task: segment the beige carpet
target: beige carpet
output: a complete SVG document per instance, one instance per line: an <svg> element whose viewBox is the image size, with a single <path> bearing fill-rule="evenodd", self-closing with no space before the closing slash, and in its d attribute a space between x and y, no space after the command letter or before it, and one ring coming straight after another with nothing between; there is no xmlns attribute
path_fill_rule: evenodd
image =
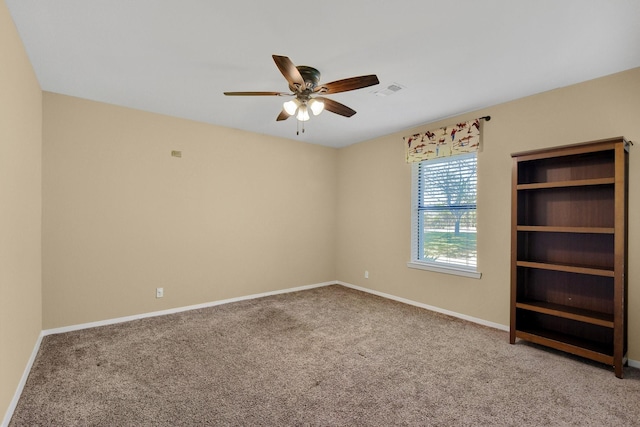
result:
<svg viewBox="0 0 640 427"><path fill-rule="evenodd" d="M609 367L523 343L508 345L508 334L336 285L125 323L45 337L10 426L150 426L225 425L286 426L429 425L446 426L485 425L538 426L545 425L640 426L640 371L625 367L625 380L617 379Z"/></svg>

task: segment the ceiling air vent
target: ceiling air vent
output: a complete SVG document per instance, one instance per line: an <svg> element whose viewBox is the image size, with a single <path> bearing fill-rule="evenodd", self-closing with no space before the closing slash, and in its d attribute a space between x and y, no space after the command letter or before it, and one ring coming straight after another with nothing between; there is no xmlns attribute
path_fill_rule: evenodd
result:
<svg viewBox="0 0 640 427"><path fill-rule="evenodd" d="M377 96L379 96L383 97L391 95L405 88L405 87L397 83L393 83L386 87L386 88L371 92Z"/></svg>

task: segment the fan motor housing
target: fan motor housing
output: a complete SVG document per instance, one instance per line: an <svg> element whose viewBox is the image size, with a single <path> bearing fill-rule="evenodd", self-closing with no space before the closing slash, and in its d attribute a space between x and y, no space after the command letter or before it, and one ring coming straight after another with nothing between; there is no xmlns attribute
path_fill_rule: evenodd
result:
<svg viewBox="0 0 640 427"><path fill-rule="evenodd" d="M313 90L318 84L320 80L321 74L318 69L308 66L301 65L296 67L297 68L306 84L307 88Z"/></svg>

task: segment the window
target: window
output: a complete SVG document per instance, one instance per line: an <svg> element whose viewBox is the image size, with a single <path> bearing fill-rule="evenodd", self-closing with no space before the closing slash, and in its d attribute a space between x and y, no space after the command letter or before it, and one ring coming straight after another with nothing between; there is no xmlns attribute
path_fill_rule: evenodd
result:
<svg viewBox="0 0 640 427"><path fill-rule="evenodd" d="M413 195L412 217L412 259L408 267L425 269L479 278L477 270L477 255L476 234L477 158L476 153L467 154L413 163L412 191Z"/></svg>

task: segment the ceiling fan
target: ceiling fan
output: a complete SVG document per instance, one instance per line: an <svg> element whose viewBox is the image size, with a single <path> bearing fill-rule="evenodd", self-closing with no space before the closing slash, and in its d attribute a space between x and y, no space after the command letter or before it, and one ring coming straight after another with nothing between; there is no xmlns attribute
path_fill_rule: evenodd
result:
<svg viewBox="0 0 640 427"><path fill-rule="evenodd" d="M320 95L327 95L359 89L378 84L379 80L376 75L367 75L343 79L320 85L320 73L317 69L307 66L295 66L287 56L272 55L274 62L287 81L291 92L223 92L228 96L293 96L293 99L283 104L283 109L277 117L277 121L285 120L294 115L300 121L304 122L310 119L309 110L314 115L318 115L325 109L333 113L347 117L353 116L356 111L345 105Z"/></svg>

